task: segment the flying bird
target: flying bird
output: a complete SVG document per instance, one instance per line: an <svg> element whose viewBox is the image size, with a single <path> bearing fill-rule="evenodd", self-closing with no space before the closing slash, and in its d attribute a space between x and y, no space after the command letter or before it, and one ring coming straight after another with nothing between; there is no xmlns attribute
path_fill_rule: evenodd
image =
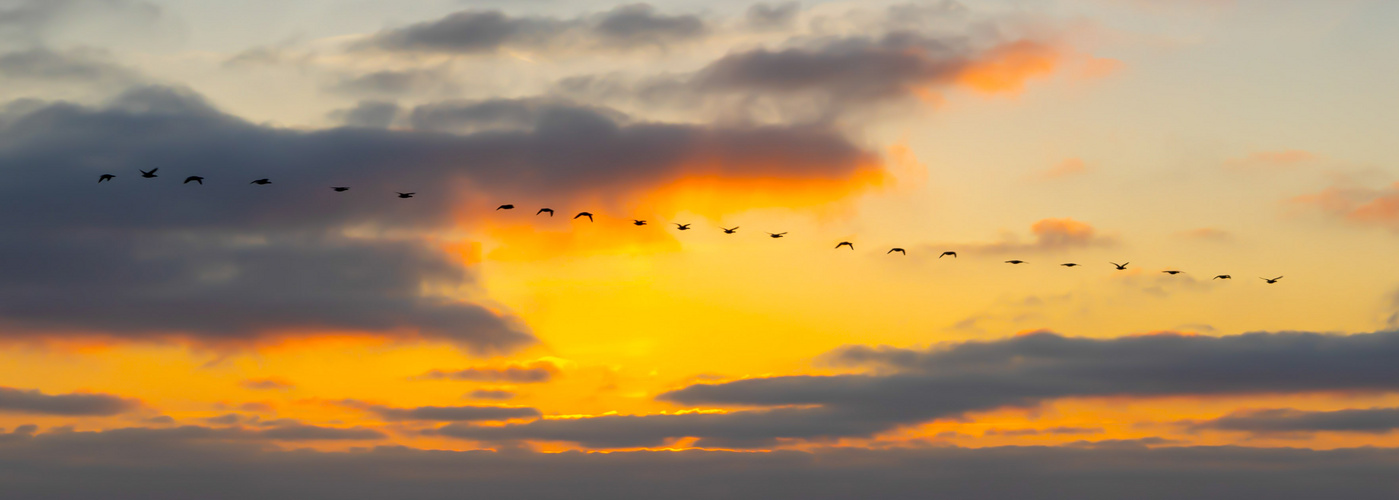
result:
<svg viewBox="0 0 1399 500"><path fill-rule="evenodd" d="M1183 271L1175 270L1164 270L1166 271L1162 271L1162 273L1170 275L1175 275L1183 273L1181 272Z"/></svg>
<svg viewBox="0 0 1399 500"><path fill-rule="evenodd" d="M740 228L737 226L733 228L725 228L721 227L724 233L729 234L733 234Z"/></svg>
<svg viewBox="0 0 1399 500"><path fill-rule="evenodd" d="M397 192L398 199L399 198L405 199L409 198L411 198L417 193L413 192L404 193L402 192Z"/></svg>
<svg viewBox="0 0 1399 500"><path fill-rule="evenodd" d="M332 187L332 189L336 192L342 192L346 191L350 189L349 187L337 186L336 187Z"/></svg>
<svg viewBox="0 0 1399 500"><path fill-rule="evenodd" d="M1120 264L1119 264L1111 262L1109 263L1115 266L1117 270L1125 270L1130 263L1131 262L1127 262Z"/></svg>
<svg viewBox="0 0 1399 500"><path fill-rule="evenodd" d="M101 183L105 181L109 181L113 179L116 175L108 174L102 174L99 178L98 184L99 183Z"/></svg>
<svg viewBox="0 0 1399 500"><path fill-rule="evenodd" d="M1262 279L1268 284L1274 284L1278 282L1279 280L1283 278L1283 275L1272 279L1264 278L1259 277Z"/></svg>
<svg viewBox="0 0 1399 500"><path fill-rule="evenodd" d="M580 212L572 219L576 219L582 217L587 217L592 223L593 219L593 215L589 212ZM549 212L552 214L552 211Z"/></svg>
<svg viewBox="0 0 1399 500"><path fill-rule="evenodd" d="M266 178L262 178L264 179L258 179L251 182L249 183L251 184L262 185L272 184L270 180Z"/></svg>
<svg viewBox="0 0 1399 500"><path fill-rule="evenodd" d="M554 216L554 210L550 208L542 208L538 211L537 211L536 215L538 215L542 213L547 213L551 216L550 217Z"/></svg>
<svg viewBox="0 0 1399 500"><path fill-rule="evenodd" d="M496 210L511 210L515 208L513 204L506 204L498 206Z"/></svg>
<svg viewBox="0 0 1399 500"><path fill-rule="evenodd" d="M647 224L647 221L643 220L633 220L633 224L637 226L643 226Z"/></svg>
<svg viewBox="0 0 1399 500"><path fill-rule="evenodd" d="M770 237L775 239L784 237L784 235L788 233L787 232L783 232L781 233L767 233L771 236Z"/></svg>
<svg viewBox="0 0 1399 500"><path fill-rule="evenodd" d="M149 171L140 170L142 178L154 178L159 177L155 173L159 168L154 168Z"/></svg>
<svg viewBox="0 0 1399 500"><path fill-rule="evenodd" d="M886 255L891 253L898 252L906 256L906 252L905 249L901 248L895 247L886 252Z"/></svg>
<svg viewBox="0 0 1399 500"><path fill-rule="evenodd" d="M204 178L200 176L189 176L184 180L182 184L186 184L190 182L196 182L201 185Z"/></svg>
<svg viewBox="0 0 1399 500"><path fill-rule="evenodd" d="M1214 277L1213 279L1232 279L1232 276L1227 274L1222 274Z"/></svg>
<svg viewBox="0 0 1399 500"><path fill-rule="evenodd" d="M1005 263L1016 265L1025 263L1025 261L1017 260L1007 260L1009 261L1005 261Z"/></svg>
<svg viewBox="0 0 1399 500"><path fill-rule="evenodd" d="M951 257L957 258L957 253L954 251L944 251L939 257L939 259L946 256L953 256Z"/></svg>
<svg viewBox="0 0 1399 500"><path fill-rule="evenodd" d="M854 247L852 243L847 241L845 241L838 243L838 245L834 248L838 249L843 246L848 246L853 252L854 248Z"/></svg>
<svg viewBox="0 0 1399 500"><path fill-rule="evenodd" d="M1075 267L1079 265L1080 264L1074 263L1064 263L1060 265L1064 267Z"/></svg>
<svg viewBox="0 0 1399 500"><path fill-rule="evenodd" d="M674 223L677 227L678 230L682 231L689 230L691 225L692 224L684 224Z"/></svg>

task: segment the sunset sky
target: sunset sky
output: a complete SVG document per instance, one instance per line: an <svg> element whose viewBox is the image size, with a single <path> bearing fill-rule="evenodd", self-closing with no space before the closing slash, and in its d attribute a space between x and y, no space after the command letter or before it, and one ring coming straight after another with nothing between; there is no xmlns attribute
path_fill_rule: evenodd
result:
<svg viewBox="0 0 1399 500"><path fill-rule="evenodd" d="M1112 498L1395 498L1399 490L1399 160L1399 2L1371 0L948 0L888 2L332 0L0 0L0 489L27 498Z"/></svg>

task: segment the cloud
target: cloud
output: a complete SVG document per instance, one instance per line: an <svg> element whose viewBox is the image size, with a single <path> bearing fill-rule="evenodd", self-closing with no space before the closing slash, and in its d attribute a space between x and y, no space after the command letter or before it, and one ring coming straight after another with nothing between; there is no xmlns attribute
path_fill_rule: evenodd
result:
<svg viewBox="0 0 1399 500"><path fill-rule="evenodd" d="M504 390L493 390L481 389L470 392L467 397L474 399L501 400L507 400L515 398L516 393Z"/></svg>
<svg viewBox="0 0 1399 500"><path fill-rule="evenodd" d="M525 407L483 406L428 406L412 408L396 408L353 400L345 400L341 404L373 413L387 421L429 421L452 422L497 421L515 419L538 418L542 415L537 409Z"/></svg>
<svg viewBox="0 0 1399 500"><path fill-rule="evenodd" d="M444 435L484 441L542 440L574 442L593 447L659 446L683 437L700 438L699 446L766 447L783 439L822 440L843 437L867 437L905 425L964 416L968 412L1035 406L1050 400L1069 397L1150 397L1192 395L1289 394L1334 391L1399 391L1399 366L1388 361L1399 355L1399 332L1348 335L1283 332L1210 337L1161 334L1104 340L1066 337L1050 333L1035 333L997 341L962 343L928 350L856 346L836 350L824 359L838 366L866 368L871 373L827 376L782 376L747 379L717 384L699 384L662 394L657 399L694 407L759 407L722 413L694 413L554 419L496 427L449 425L439 431Z"/></svg>
<svg viewBox="0 0 1399 500"><path fill-rule="evenodd" d="M1071 435L1094 434L1100 434L1105 431L1101 428L1072 427L1063 426L1044 429L1011 429L1007 430L997 429L989 429L983 435L990 436L999 436L1014 437L1029 436L1052 435Z"/></svg>
<svg viewBox="0 0 1399 500"><path fill-rule="evenodd" d="M32 44L42 43L54 30L77 20L100 20L108 24L134 22L141 25L148 25L161 18L164 13L160 7L148 2L133 0L10 0L0 4L0 38Z"/></svg>
<svg viewBox="0 0 1399 500"><path fill-rule="evenodd" d="M1363 448L1320 451L1282 448L1145 446L945 448L941 447L872 449L836 448L760 453L692 450L597 453L538 453L526 451L455 451L384 447L347 452L281 451L252 443L211 440L207 429L181 428L165 430L126 429L101 432L35 432L0 444L0 467L13 472L0 479L7 494L17 497L101 498L115 500L179 497L241 499L364 500L390 496L428 500L460 498L463 493L505 500L556 497L626 499L672 498L682 500L709 498L754 499L937 498L1096 500L1127 498L1265 498L1283 500L1330 498L1377 500L1392 498L1399 453L1391 449Z"/></svg>
<svg viewBox="0 0 1399 500"><path fill-rule="evenodd" d="M785 2L779 4L757 3L750 6L746 12L745 20L749 26L760 29L776 29L792 27L801 11L800 2Z"/></svg>
<svg viewBox="0 0 1399 500"><path fill-rule="evenodd" d="M1175 234L1179 237L1191 240L1224 243L1234 241L1234 235L1230 232L1223 229L1211 227L1203 227L1180 232Z"/></svg>
<svg viewBox="0 0 1399 500"><path fill-rule="evenodd" d="M409 115L408 122L415 130L458 133L473 133L488 130L528 130L538 127L543 120L559 116L592 114L605 117L615 123L625 123L629 121L627 116L614 110L545 98L502 99L498 98L472 101L446 101L416 106Z"/></svg>
<svg viewBox="0 0 1399 500"><path fill-rule="evenodd" d="M458 87L444 69L409 69L407 70L383 70L344 78L330 88L334 91L354 95L381 96L421 95L425 94L434 95L452 94L458 91Z"/></svg>
<svg viewBox="0 0 1399 500"><path fill-rule="evenodd" d="M601 13L566 19L546 17L513 17L498 11L464 11L451 14L440 19L382 31L355 45L356 49L375 49L384 51L465 54L483 54L512 49L519 50L545 51L559 49L630 49L643 46L663 46L701 38L710 30L705 22L694 15L664 15L648 4L629 4Z"/></svg>
<svg viewBox="0 0 1399 500"><path fill-rule="evenodd" d="M1379 189L1330 187L1314 194L1295 197L1292 202L1300 205L1313 207L1323 212L1354 223L1382 227L1399 233L1399 182L1385 188Z"/></svg>
<svg viewBox="0 0 1399 500"><path fill-rule="evenodd" d="M47 395L37 390L26 390L0 386L0 413L17 413L62 416L111 416L134 410L141 406L139 401L106 394L86 394L80 393L52 395Z"/></svg>
<svg viewBox="0 0 1399 500"><path fill-rule="evenodd" d="M940 245L936 248L956 248L968 254L990 254L995 255L1037 253L1051 253L1079 249L1114 246L1118 243L1114 237L1102 235L1092 225L1070 218L1046 218L1031 224L1030 231L1034 240L1026 243L1014 234L1003 235L1002 240L994 243L984 244Z"/></svg>
<svg viewBox="0 0 1399 500"><path fill-rule="evenodd" d="M295 383L279 378L269 378L265 379L249 379L241 381L240 385L245 388L255 390L287 390L295 387Z"/></svg>
<svg viewBox="0 0 1399 500"><path fill-rule="evenodd" d="M530 363L496 368L490 367L478 367L452 371L442 370L431 370L420 377L426 379L445 379L492 382L527 383L538 383L547 382L559 373L558 368L553 364L546 361L539 361Z"/></svg>
<svg viewBox="0 0 1399 500"><path fill-rule="evenodd" d="M386 128L393 124L400 111L399 105L392 102L372 100L360 101L354 108L333 111L328 115L331 119L348 126L372 128Z"/></svg>
<svg viewBox="0 0 1399 500"><path fill-rule="evenodd" d="M1304 150L1281 150L1279 151L1265 151L1255 152L1244 157L1227 160L1224 165L1229 168L1244 169L1275 168L1282 168L1311 163L1317 161L1319 157L1315 154Z"/></svg>
<svg viewBox="0 0 1399 500"><path fill-rule="evenodd" d="M471 222L471 212L462 210L463 194L486 190L516 200L547 200L554 205L605 198L615 202L696 176L719 181L738 193L750 179L779 180L788 192L801 192L803 183L843 183L879 171L880 159L829 128L678 125L659 123L622 124L608 115L577 108L545 110L530 130L456 135L417 131L341 128L305 131L253 124L215 109L198 96L176 88L138 87L99 108L60 103L28 104L0 117L0 171L10 181L0 186L0 253L8 256L0 266L0 336L97 335L129 339L182 338L214 343L242 343L289 336L341 333L446 341L477 352L504 352L535 341L517 318L457 297L477 292L474 276L461 260L428 237L436 230ZM179 185L185 175L204 175L205 185ZM140 179L137 169L159 168L159 179ZM418 191L411 203L394 198L393 191ZM98 174L117 173L114 182L96 184ZM270 186L248 186L248 180L272 177ZM330 185L352 186L351 192L333 193Z"/></svg>
<svg viewBox="0 0 1399 500"><path fill-rule="evenodd" d="M1081 175L1087 173L1089 170L1086 163L1080 158L1069 158L1039 173L1038 177L1048 180L1059 179Z"/></svg>
<svg viewBox="0 0 1399 500"><path fill-rule="evenodd" d="M34 48L26 50L0 54L0 78L51 84L58 83L81 83L96 84L119 87L137 83L141 78L136 72L108 61L108 55L103 51L83 48L58 51L45 48Z"/></svg>
<svg viewBox="0 0 1399 500"><path fill-rule="evenodd" d="M1330 411L1307 411L1291 409L1267 409L1236 412L1220 418L1191 424L1191 428L1246 432L1256 434L1328 432L1346 432L1380 434L1391 432L1399 428L1399 408L1373 408Z"/></svg>

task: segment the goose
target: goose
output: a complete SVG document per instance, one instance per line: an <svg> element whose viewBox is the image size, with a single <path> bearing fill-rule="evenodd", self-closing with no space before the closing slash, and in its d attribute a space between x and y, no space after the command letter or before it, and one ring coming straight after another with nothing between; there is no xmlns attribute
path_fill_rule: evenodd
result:
<svg viewBox="0 0 1399 500"><path fill-rule="evenodd" d="M187 184L190 182L195 182L201 185L204 178L200 176L189 176L184 180L182 184Z"/></svg>
<svg viewBox="0 0 1399 500"><path fill-rule="evenodd" d="M498 206L496 210L511 210L515 208L513 204L506 204Z"/></svg>
<svg viewBox="0 0 1399 500"><path fill-rule="evenodd" d="M895 247L886 252L886 255L891 253L898 252L905 256L907 255L905 249L901 248Z"/></svg>
<svg viewBox="0 0 1399 500"><path fill-rule="evenodd" d="M535 214L538 215L544 213L548 213L550 217L554 216L554 210L550 208L542 208Z"/></svg>
<svg viewBox="0 0 1399 500"><path fill-rule="evenodd" d="M581 217L587 217L591 223L593 220L593 216L594 215L589 212L580 212L572 219L577 219Z"/></svg>
<svg viewBox="0 0 1399 500"><path fill-rule="evenodd" d="M140 170L142 178L154 178L159 177L155 173L159 168L154 168L149 171Z"/></svg>
<svg viewBox="0 0 1399 500"><path fill-rule="evenodd" d="M251 182L249 183L251 184L262 185L272 184L270 180L266 178L261 178L263 179L258 179Z"/></svg>
<svg viewBox="0 0 1399 500"><path fill-rule="evenodd" d="M1278 277L1270 279L1266 278L1259 278L1264 280L1267 284L1274 284L1278 282L1279 280L1283 278L1283 276L1278 276Z"/></svg>
<svg viewBox="0 0 1399 500"><path fill-rule="evenodd" d="M1007 260L1009 261L1005 261L1005 263L1016 265L1025 263L1025 261L1017 260Z"/></svg>
<svg viewBox="0 0 1399 500"><path fill-rule="evenodd" d="M736 232L739 228L737 225L736 227L730 228L725 228L721 227L721 228L725 234L735 234Z"/></svg>
<svg viewBox="0 0 1399 500"><path fill-rule="evenodd" d="M411 198L417 193L413 192L404 193L402 192L397 192L398 199L399 198L405 199L409 198Z"/></svg>
<svg viewBox="0 0 1399 500"><path fill-rule="evenodd" d="M847 241L843 241L843 242L838 243L835 248L838 249L843 246L848 246L853 252L854 248L854 247L852 243Z"/></svg>
<svg viewBox="0 0 1399 500"><path fill-rule="evenodd" d="M350 188L349 187L339 186L332 187L332 189L336 192L344 192L349 190Z"/></svg>
<svg viewBox="0 0 1399 500"><path fill-rule="evenodd" d="M957 258L957 252L953 251L944 251L939 257L939 259L946 256L951 256L955 258Z"/></svg>
<svg viewBox="0 0 1399 500"><path fill-rule="evenodd" d="M674 223L677 227L678 230L682 231L689 230L691 225L692 224L684 224Z"/></svg>
<svg viewBox="0 0 1399 500"><path fill-rule="evenodd" d="M1121 264L1113 263L1115 262L1110 262L1110 264L1116 267L1116 270L1125 270L1130 263L1131 262L1126 262Z"/></svg>
<svg viewBox="0 0 1399 500"><path fill-rule="evenodd" d="M770 237L775 239L784 237L784 235L788 233L787 232L783 232L781 233L767 233L771 236Z"/></svg>
<svg viewBox="0 0 1399 500"><path fill-rule="evenodd" d="M111 181L115 176L116 175L108 174L102 174L99 178L98 184L99 183L101 183L105 181Z"/></svg>
<svg viewBox="0 0 1399 500"><path fill-rule="evenodd" d="M1232 276L1227 274L1222 274L1214 277L1213 279L1232 279Z"/></svg>

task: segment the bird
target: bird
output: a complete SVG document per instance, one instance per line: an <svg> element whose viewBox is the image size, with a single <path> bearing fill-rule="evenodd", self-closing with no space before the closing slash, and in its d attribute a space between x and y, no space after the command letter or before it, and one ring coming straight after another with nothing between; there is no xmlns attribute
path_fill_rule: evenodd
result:
<svg viewBox="0 0 1399 500"><path fill-rule="evenodd" d="M550 208L542 208L535 214L538 215L544 213L548 213L550 217L554 216L554 210Z"/></svg>
<svg viewBox="0 0 1399 500"><path fill-rule="evenodd" d="M1274 284L1278 282L1279 280L1283 278L1283 275L1272 279L1264 278L1259 277L1262 279L1268 284Z"/></svg>
<svg viewBox="0 0 1399 500"><path fill-rule="evenodd" d="M186 184L190 182L196 182L201 185L204 178L200 176L188 176L182 184Z"/></svg>
<svg viewBox="0 0 1399 500"><path fill-rule="evenodd" d="M854 247L852 243L847 241L845 241L838 243L838 245L834 248L838 249L843 246L848 246L853 252L854 248Z"/></svg>
<svg viewBox="0 0 1399 500"><path fill-rule="evenodd" d="M1115 266L1117 270L1125 270L1130 263L1131 262L1127 262L1120 264L1119 264L1111 262L1109 263Z"/></svg>
<svg viewBox="0 0 1399 500"><path fill-rule="evenodd" d="M737 226L733 228L725 228L721 227L721 228L725 234L733 234L740 228Z"/></svg>
<svg viewBox="0 0 1399 500"><path fill-rule="evenodd" d="M331 188L336 192L344 192L350 189L349 187L340 186L336 186Z"/></svg>
<svg viewBox="0 0 1399 500"><path fill-rule="evenodd" d="M1170 275L1175 275L1183 273L1181 272L1183 271L1175 270L1164 270L1166 271L1162 271L1162 273Z"/></svg>
<svg viewBox="0 0 1399 500"><path fill-rule="evenodd" d="M159 168L154 168L149 171L140 170L142 178L152 178L159 177L155 173Z"/></svg>
<svg viewBox="0 0 1399 500"><path fill-rule="evenodd" d="M1079 265L1076 263L1064 263L1060 265L1064 267L1075 267Z"/></svg>
<svg viewBox="0 0 1399 500"><path fill-rule="evenodd" d="M784 235L788 233L787 232L783 232L781 233L767 233L771 236L770 237L775 239L784 237Z"/></svg>
<svg viewBox="0 0 1399 500"><path fill-rule="evenodd" d="M951 257L957 258L957 253L954 251L944 251L939 257L939 259L946 256L953 256Z"/></svg>
<svg viewBox="0 0 1399 500"><path fill-rule="evenodd" d="M1007 260L1009 261L1005 261L1005 263L1016 265L1025 263L1024 261L1018 260Z"/></svg>
<svg viewBox="0 0 1399 500"><path fill-rule="evenodd" d="M895 247L886 252L886 255L891 253L898 252L905 256L907 255L905 249L901 248Z"/></svg>
<svg viewBox="0 0 1399 500"><path fill-rule="evenodd" d="M397 192L397 196L404 199L411 198L416 194L415 192L411 192L405 193L401 192Z"/></svg>
<svg viewBox="0 0 1399 500"><path fill-rule="evenodd" d="M1222 274L1214 277L1213 279L1232 279L1232 276L1227 274Z"/></svg>
<svg viewBox="0 0 1399 500"><path fill-rule="evenodd" d="M587 217L592 223L593 219L593 215L589 212L580 212L572 219L577 219L581 217Z"/></svg>
<svg viewBox="0 0 1399 500"><path fill-rule="evenodd" d="M513 204L506 204L498 206L496 210L511 210L515 208Z"/></svg>
<svg viewBox="0 0 1399 500"><path fill-rule="evenodd" d="M691 225L692 224L684 224L674 223L677 227L678 230L682 231L689 230Z"/></svg>
<svg viewBox="0 0 1399 500"><path fill-rule="evenodd" d="M251 182L249 183L251 184L262 185L272 184L270 180L266 178L262 178L264 179L258 179Z"/></svg>
<svg viewBox="0 0 1399 500"><path fill-rule="evenodd" d="M102 174L99 178L98 184L99 183L112 180L115 176L116 175L108 174Z"/></svg>
<svg viewBox="0 0 1399 500"><path fill-rule="evenodd" d="M647 224L647 221L643 220L633 220L633 224L637 226L643 226Z"/></svg>

